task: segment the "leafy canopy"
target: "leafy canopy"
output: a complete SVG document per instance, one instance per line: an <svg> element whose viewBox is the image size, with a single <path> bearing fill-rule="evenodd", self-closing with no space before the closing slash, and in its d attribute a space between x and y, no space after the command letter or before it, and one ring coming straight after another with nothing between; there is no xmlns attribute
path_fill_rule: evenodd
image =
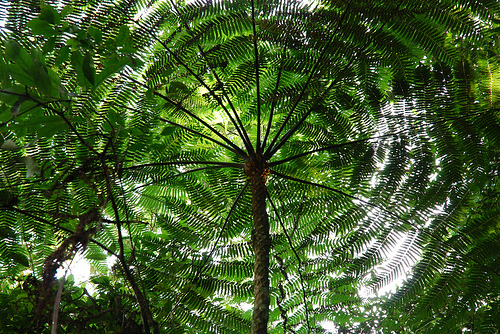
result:
<svg viewBox="0 0 500 334"><path fill-rule="evenodd" d="M293 1L200 1L187 4L171 1L2 1L0 76L0 165L0 258L2 327L5 333L25 332L48 333L53 323L66 333L249 333L253 299L254 264L252 204L251 160L266 183L261 190L269 220L270 333L323 333L326 320L333 322L340 331L427 332L499 331L498 150L500 143L499 116L498 1L320 1L309 4ZM92 295L83 287L74 287L71 276L57 283L56 272L80 251L96 271L91 280L97 289ZM367 300L359 289L376 291L399 278L408 278L392 296ZM109 256L117 262L108 269Z"/></svg>

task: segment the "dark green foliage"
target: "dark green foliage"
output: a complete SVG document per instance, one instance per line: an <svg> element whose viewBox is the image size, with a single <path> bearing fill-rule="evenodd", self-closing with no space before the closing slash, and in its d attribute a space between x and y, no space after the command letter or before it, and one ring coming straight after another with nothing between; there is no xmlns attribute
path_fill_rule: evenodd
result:
<svg viewBox="0 0 500 334"><path fill-rule="evenodd" d="M499 103L498 20L500 6L497 1L322 1L309 5L294 1L200 1L191 3L130 0L126 1L1 1L0 90L0 259L2 326L6 332L50 333L54 305L60 305L58 325L62 332L137 333L250 333L254 262L251 184L242 168L252 158L263 156L269 169L264 169L271 242L269 277L271 302L268 329L270 333L324 333L325 321L332 321L340 331L418 333L498 332L500 327L498 165L500 141ZM95 269L93 297L84 289L67 282L58 303L56 269L65 266L80 251ZM385 298L367 298L365 291L376 292L400 278L400 288ZM106 262L109 256L116 261L111 270Z"/></svg>

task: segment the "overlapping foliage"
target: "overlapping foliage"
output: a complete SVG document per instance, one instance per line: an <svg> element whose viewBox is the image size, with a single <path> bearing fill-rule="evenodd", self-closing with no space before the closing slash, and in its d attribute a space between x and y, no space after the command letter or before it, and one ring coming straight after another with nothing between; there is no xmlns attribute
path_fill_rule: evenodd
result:
<svg viewBox="0 0 500 334"><path fill-rule="evenodd" d="M53 322L66 332L248 333L253 295L252 207L250 187L243 168L249 156L262 154L267 163L267 199L272 247L270 253L271 309L268 330L272 333L322 333L325 319L343 330L397 332L499 332L498 149L500 145L499 108L498 1L320 1L309 5L292 1L203 1L186 4L170 1L123 1L1 1L2 39L0 66L1 177L0 182L0 253L2 284L2 327L5 332L49 332ZM56 272L78 252L82 252L95 269L96 295L69 285L57 293ZM360 288L377 290L400 277L408 278L387 301L375 300L379 313L363 312ZM117 261L111 271L107 265L109 255Z"/></svg>

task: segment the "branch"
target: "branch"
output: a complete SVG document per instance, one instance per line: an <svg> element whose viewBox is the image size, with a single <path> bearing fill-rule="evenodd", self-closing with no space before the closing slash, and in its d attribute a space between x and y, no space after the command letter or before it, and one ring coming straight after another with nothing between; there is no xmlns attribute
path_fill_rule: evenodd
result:
<svg viewBox="0 0 500 334"><path fill-rule="evenodd" d="M170 162L162 162L145 164L127 167L123 167L122 170L136 169L145 167L156 166L180 165L188 165L192 164L207 165L215 165L220 167L239 168L243 168L244 166L243 164L239 163L217 162L218 161L174 161Z"/></svg>
<svg viewBox="0 0 500 334"><path fill-rule="evenodd" d="M243 187L237 196L230 209L230 210L227 215L220 232L216 240L212 249L207 258L206 258L199 271L198 276L195 280L195 282L201 273L204 266L206 265L210 258L213 254L216 248L218 243L222 237L223 233L224 232L230 217L238 202L241 197L248 186L249 185L249 181L247 180L244 185Z"/></svg>
<svg viewBox="0 0 500 334"><path fill-rule="evenodd" d="M434 122L428 122L427 124L423 124L411 126L405 129L398 131L394 133L376 136L355 140L350 142L331 145L305 152L277 161L269 163L269 167L276 166L304 156L319 152L326 151L333 149L360 143L372 140L381 139L389 137L394 137L406 132L414 130L420 127L427 127L430 125L436 125L445 123L449 121L457 120L473 116L478 116L484 113L482 112L477 112L466 115L462 115L455 117L449 118Z"/></svg>
<svg viewBox="0 0 500 334"><path fill-rule="evenodd" d="M159 116L159 120L183 129L196 135L204 138L217 144L238 155L238 153L231 147L230 147L219 141L190 128L175 122L166 119ZM120 107L135 112L136 110L125 105L117 103Z"/></svg>
<svg viewBox="0 0 500 334"><path fill-rule="evenodd" d="M194 281L197 286L199 282L197 282L203 271L204 266L207 264L210 258L213 254L216 248L218 243L222 237L223 233L224 232L230 217L239 200L249 184L249 181L246 182L239 194L237 196L231 207L229 212L227 215L220 232L213 246L211 251L202 264L197 273L193 281ZM162 325L169 319L173 316L173 312L179 307L182 301L191 290L189 289L183 293L177 301L176 303L165 319Z"/></svg>
<svg viewBox="0 0 500 334"><path fill-rule="evenodd" d="M146 298L140 289L135 279L125 258L124 252L123 235L122 237L121 225L118 208L111 189L110 173L107 166L103 161L102 166L104 171L107 194L107 196L111 203L112 209L113 209L117 226L118 236L118 240L120 251L118 258L123 268L126 279L130 284L138 302L144 328L146 334L150 334L150 322L153 326L154 334L159 334L159 329L157 324L154 320Z"/></svg>
<svg viewBox="0 0 500 334"><path fill-rule="evenodd" d="M232 148L226 145L221 142L201 133L197 131L177 123L160 117L159 119L164 122L175 126L181 128L198 136L206 139L217 144L222 147L223 147L232 152L238 155L238 153Z"/></svg>
<svg viewBox="0 0 500 334"><path fill-rule="evenodd" d="M273 139L266 152L265 156L268 157L269 150L273 147L281 133L290 119L299 103L304 95L307 88L322 61L325 54L328 48L332 42L344 19L346 15L351 4L352 0L349 0L344 11L339 19L338 23L336 27L332 33L329 40L321 52L319 57L311 71L307 80L294 103L291 109L288 113L279 130Z"/></svg>
<svg viewBox="0 0 500 334"><path fill-rule="evenodd" d="M202 124L219 137L223 140L233 148L232 152L243 158L244 158L248 155L244 151L210 125L192 112L183 107L180 102L176 102L164 95L156 91L153 94L163 99L176 107L182 111ZM127 78L137 84L143 87L148 88L148 86L131 77L127 75L123 75Z"/></svg>
<svg viewBox="0 0 500 334"><path fill-rule="evenodd" d="M211 67L206 58L206 54L201 45L198 44L198 49L201 55L204 59L207 66L213 75L217 82L217 85L221 87L222 95L227 102L234 115L237 122L242 131L244 137L239 136L242 138L243 142L247 141L251 145L250 140L242 122L232 102L227 93L223 83L215 70ZM175 2L172 1L172 6L173 4L175 10L179 16L178 8ZM184 21L184 26L187 31L191 31L189 25ZM233 124L238 129L235 124L229 113L228 117L229 116ZM248 151L251 152L253 151Z"/></svg>
<svg viewBox="0 0 500 334"><path fill-rule="evenodd" d="M254 63L256 79L256 85L257 119L257 135L256 142L257 154L260 155L261 151L261 111L260 90L260 86L259 63L259 57L257 41L257 36L255 20L255 7L254 0L250 0L251 6L251 16L253 36L254 59Z"/></svg>
<svg viewBox="0 0 500 334"><path fill-rule="evenodd" d="M8 120L1 123L0 122L0 127L3 127L12 121L16 118L40 106L45 105L49 103L62 102L69 102L66 100L58 100L54 101L50 101L41 103L42 102L37 102L37 105L36 105L25 110L12 117ZM0 90L0 93L13 95L21 97L30 97L29 94L25 93L22 94L20 93L11 92L3 90Z"/></svg>
<svg viewBox="0 0 500 334"><path fill-rule="evenodd" d="M215 91L206 84L201 77L194 72L179 56L168 47L166 43L162 41L149 29L143 26L142 26L157 42L161 44L166 51L183 67L205 88L216 101L230 119L237 130L248 152L252 152L253 148L246 133L243 128L241 130L225 106L220 98L216 95ZM135 23L141 26L140 22L135 21Z"/></svg>
<svg viewBox="0 0 500 334"><path fill-rule="evenodd" d="M265 136L261 147L261 151L263 151L266 145L269 136L273 118L274 112L275 107L277 102L277 94L281 78L282 71L282 67L281 65L278 69L278 73L275 88L273 94L275 98L272 103L271 107ZM285 54L285 51L282 53Z"/></svg>
<svg viewBox="0 0 500 334"><path fill-rule="evenodd" d="M136 191L140 189L153 184L157 182L166 181L173 178L183 176L183 175L199 171L210 169L220 168L220 166L209 166L207 167L202 167L194 169L180 173L169 176L159 180L149 182L145 184L142 184L133 189L132 191Z"/></svg>
<svg viewBox="0 0 500 334"><path fill-rule="evenodd" d="M40 217L38 217L24 210L13 207L0 207L2 209L4 209L11 210L37 220L37 221L51 226L63 231L73 234L75 234L75 232L69 229L59 226L59 225ZM89 240L100 247L107 252L117 258L119 258L118 254L115 253L101 243L92 238L89 239Z"/></svg>
<svg viewBox="0 0 500 334"><path fill-rule="evenodd" d="M295 125L294 127L287 132L275 147L273 147L280 133L281 133L292 114L304 92L306 87L309 83L311 78L325 53L327 48L332 42L336 32L339 28L352 1L350 0L345 9L336 28L329 41L323 50L307 82L302 91L281 127L278 133L274 138L273 141L267 150L264 156L265 160L269 160L287 141L297 130L303 123L311 113L319 98L316 101L313 105L301 118ZM332 86L339 81L343 74L351 65L354 60L352 57L348 64L343 69L336 78L326 89L322 94L322 95L329 91ZM370 45L371 41L367 41L362 47L361 50L363 50ZM383 29L387 22L384 22L377 30L379 31ZM396 8L400 7L402 3L402 0L398 4Z"/></svg>
<svg viewBox="0 0 500 334"><path fill-rule="evenodd" d="M315 153L320 152L351 145L360 143L376 139L384 138L389 137L396 136L405 130L396 133L377 136L366 138L361 139L345 143L336 144L327 146L298 154L281 160L269 163L269 167L275 166L297 159L304 156L310 155Z"/></svg>
<svg viewBox="0 0 500 334"><path fill-rule="evenodd" d="M331 82L322 93L322 94L318 96L313 104L309 109L290 130L288 130L275 146L273 146L276 140L277 136L274 138L273 142L266 151L265 155L265 159L270 159L288 140L302 125L312 112L317 105L320 99L342 78L342 74L348 69L355 58L351 58L350 62L344 66L343 70L337 75L336 79Z"/></svg>
<svg viewBox="0 0 500 334"><path fill-rule="evenodd" d="M62 118L65 122L75 134L82 144L86 147L92 152L98 156L99 156L99 153L88 143L85 140L79 133L74 126L67 118L64 114L64 113L52 107L45 103L43 103L28 94L26 94L27 97L33 101L41 105L45 105L45 107L52 111Z"/></svg>
<svg viewBox="0 0 500 334"><path fill-rule="evenodd" d="M381 206L367 201L334 188L329 187L324 185L300 179L293 177L271 170L271 173L280 177L293 181L309 185L314 186L334 192L346 197L357 201L363 204L371 207L381 211L385 213L399 221L407 224L416 231L434 239L439 242L443 242L444 241L433 234L425 230L406 219L403 218L397 214ZM448 245L464 257L472 261L490 271L500 277L500 273L494 269L482 263L458 249L451 245Z"/></svg>

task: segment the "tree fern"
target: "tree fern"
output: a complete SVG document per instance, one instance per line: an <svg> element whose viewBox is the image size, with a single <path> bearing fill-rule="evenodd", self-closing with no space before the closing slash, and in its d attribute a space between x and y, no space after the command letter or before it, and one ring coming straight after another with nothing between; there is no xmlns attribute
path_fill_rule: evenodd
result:
<svg viewBox="0 0 500 334"><path fill-rule="evenodd" d="M443 1L427 5L413 0L396 2L320 1L313 3L250 0L246 1L200 1L191 3L138 1L60 1L3 3L1 78L1 211L0 274L16 279L27 266L40 281L35 313L26 317L18 331L47 331L56 270L79 251L104 275L107 254L118 260L107 275L93 279L100 289L95 300L86 295L84 301L98 305L108 300L132 300L138 307L134 314L128 301L116 306L126 321L105 329L110 332L140 331L157 333L322 332L323 321L333 320L340 330L366 328L401 331L453 331L463 328L497 330L498 293L496 180L498 132L498 67L496 41L498 5L495 1L471 2ZM405 275L407 280L382 306L382 321L353 325L364 316L359 291L364 286L376 290ZM69 331L79 330L63 310L59 325ZM105 314L83 313L90 324L92 317L107 319ZM241 306L254 303L249 312Z"/></svg>

